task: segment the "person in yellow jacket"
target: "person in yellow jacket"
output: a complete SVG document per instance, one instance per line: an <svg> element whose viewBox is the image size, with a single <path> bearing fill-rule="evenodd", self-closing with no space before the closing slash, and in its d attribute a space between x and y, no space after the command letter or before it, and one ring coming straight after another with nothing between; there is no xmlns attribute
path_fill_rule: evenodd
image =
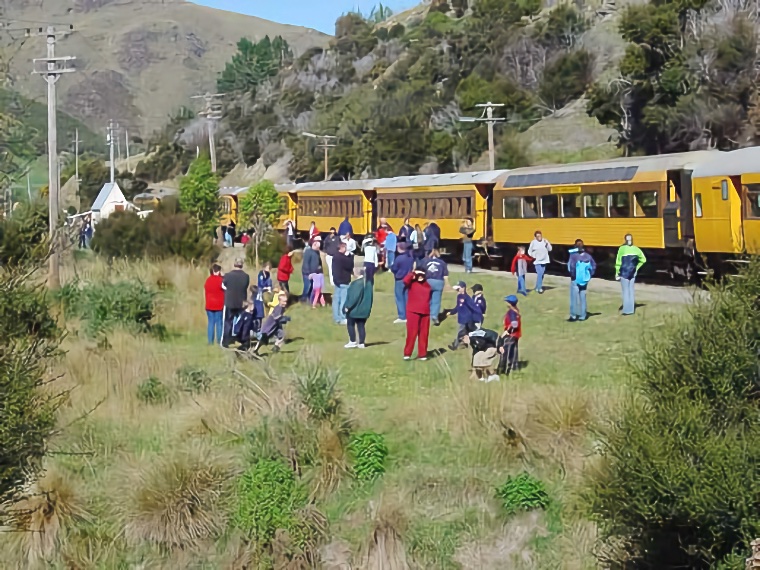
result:
<svg viewBox="0 0 760 570"><path fill-rule="evenodd" d="M622 294L623 302L622 315L632 315L635 311L635 296L634 289L636 276L639 270L646 262L646 258L642 250L633 244L633 238L631 234L627 234L623 245L619 248L616 260L616 280L621 281Z"/></svg>

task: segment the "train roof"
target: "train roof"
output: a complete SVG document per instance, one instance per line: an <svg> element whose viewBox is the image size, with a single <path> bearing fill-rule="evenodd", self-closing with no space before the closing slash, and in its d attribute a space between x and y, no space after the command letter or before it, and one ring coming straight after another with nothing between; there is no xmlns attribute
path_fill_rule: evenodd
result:
<svg viewBox="0 0 760 570"><path fill-rule="evenodd" d="M220 196L237 196L244 193L248 191L249 187L245 186L246 187L221 187L219 191Z"/></svg>
<svg viewBox="0 0 760 570"><path fill-rule="evenodd" d="M482 184L494 184L498 178L509 172L508 170L495 170L493 171L483 171L424 175L402 176L376 180L374 184L374 188L382 189L393 188L425 187Z"/></svg>
<svg viewBox="0 0 760 570"><path fill-rule="evenodd" d="M500 189L507 188L594 183L631 180L639 173L682 169L712 159L722 153L718 151L694 151L682 153L641 157L626 157L616 159L557 165L550 165L519 168L510 171L500 177L496 186Z"/></svg>
<svg viewBox="0 0 760 570"><path fill-rule="evenodd" d="M720 176L728 176L739 175L749 173L760 173L760 147L750 147L724 153L718 158L697 165L693 170L692 177L697 178Z"/></svg>
<svg viewBox="0 0 760 570"><path fill-rule="evenodd" d="M310 182L290 185L291 187L280 191L297 192L322 192L345 191L352 191L371 190L374 186L374 180L356 179L358 180Z"/></svg>

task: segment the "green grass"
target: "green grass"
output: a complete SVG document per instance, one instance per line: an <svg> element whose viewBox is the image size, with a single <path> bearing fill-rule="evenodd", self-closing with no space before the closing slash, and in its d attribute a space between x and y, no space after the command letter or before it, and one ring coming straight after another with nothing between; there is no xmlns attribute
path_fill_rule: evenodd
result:
<svg viewBox="0 0 760 570"><path fill-rule="evenodd" d="M374 306L368 324L367 350L342 348L348 339L345 327L333 324L331 308L290 307L286 347L267 361L277 378L267 379L261 364L244 363L228 351L206 346L202 293L203 272L178 274L159 305L159 320L176 333L167 343L150 338L133 347L134 338L114 341L113 355L103 361L125 369L120 376L106 366L90 373L114 377L104 406L66 430L56 446L76 454L62 457L57 463L78 479L95 505L102 505L119 484L121 470L178 448L204 441L244 465L250 454L243 428L235 427L238 413L258 413L257 390L242 393L236 368L252 378L268 395L279 393L306 350L317 353L326 366L340 370L338 388L357 433L370 430L383 434L389 451L385 473L375 482L359 483L346 476L336 490L317 500L317 507L328 517L330 538L345 540L357 552L372 532L373 513L381 503L398 504L402 514L397 522L408 558L423 568L557 568L558 561L576 556L580 568L592 567L591 545L576 537L586 524L574 497L592 449L589 425L612 411L626 381L624 363L638 348L638 338L683 309L682 305L646 302L633 318L618 317L619 295L609 287L591 283L588 299L591 318L585 323L566 323L568 304L567 280L550 277L546 294L519 298L524 330L519 353L526 368L499 383L483 384L469 378L470 350L453 353L445 348L456 335L455 317L431 329L430 347L447 351L427 362L402 360L405 326L391 324L396 316L390 275L377 275ZM523 515L505 515L495 493L508 477L526 470L545 481L551 497L550 507L527 522ZM177 398L164 406L147 406L136 401L136 385L152 374L171 386L179 364L204 368L213 380L207 393L193 394L178 390ZM489 306L486 326L500 331L505 307L502 297L515 291L515 280L505 275L467 275L468 285L482 283ZM486 555L505 541L514 545L513 559L490 563ZM513 426L526 443L523 451L504 445L504 425ZM227 405L231 424L216 427L213 410ZM166 268L152 269L152 275L128 268L135 278L166 279ZM482 561L463 566L464 552L484 552ZM79 406L86 411L101 395L78 392L76 398L91 397ZM113 411L107 407L120 394L133 399ZM97 507L104 524L115 524L111 511ZM453 307L456 294L447 290L442 307ZM290 289L301 292L300 276L297 270ZM133 559L137 551L123 554L124 559ZM531 564L520 562L526 551ZM132 369L123 364L137 358Z"/></svg>

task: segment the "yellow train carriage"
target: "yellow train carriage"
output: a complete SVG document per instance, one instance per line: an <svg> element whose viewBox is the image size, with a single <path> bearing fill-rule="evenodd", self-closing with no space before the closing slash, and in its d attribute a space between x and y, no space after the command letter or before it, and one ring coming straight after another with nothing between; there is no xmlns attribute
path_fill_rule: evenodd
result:
<svg viewBox="0 0 760 570"><path fill-rule="evenodd" d="M702 253L713 254L723 254L760 253L760 146L728 152L711 161L706 162L696 167L693 172L695 237L697 250Z"/></svg>
<svg viewBox="0 0 760 570"><path fill-rule="evenodd" d="M278 228L281 229L285 229L285 222L289 219L295 224L297 221L298 214L297 209L297 192L296 194L297 185L293 183L287 183L285 184L276 184L275 187L278 192L281 195L284 202L284 212L280 217Z"/></svg>
<svg viewBox="0 0 760 570"><path fill-rule="evenodd" d="M540 230L554 244L572 245L580 237L586 245L601 248L615 248L622 243L625 234L632 233L638 246L652 250L678 249L679 255L693 242L693 228L691 214L691 184L690 171L696 164L714 158L717 150L646 157L637 157L573 164L523 168L512 170L497 181L493 196L493 216L494 238L497 243L528 244L536 230Z"/></svg>
<svg viewBox="0 0 760 570"><path fill-rule="evenodd" d="M249 187L222 187L219 192L220 196L219 201L219 222L220 226L227 226L231 222L237 226L239 221L238 218L238 205L239 197L247 191Z"/></svg>
<svg viewBox="0 0 760 570"><path fill-rule="evenodd" d="M296 224L298 232L308 232L311 222L315 223L320 232L327 232L331 226L337 228L347 216L353 228L355 235L364 234L371 231L373 218L371 181L365 180L353 180L351 181L331 181L297 184L290 193L295 202Z"/></svg>
<svg viewBox="0 0 760 570"><path fill-rule="evenodd" d="M473 237L479 240L489 235L488 218L488 197L494 184L499 177L508 171L480 172L410 176L382 179L375 182L375 207L377 219L384 218L397 232L402 225L405 219L410 218L411 225L418 224L422 226L430 221L435 221L441 229L441 240L450 242L462 239L459 231L463 219L472 217L476 232Z"/></svg>

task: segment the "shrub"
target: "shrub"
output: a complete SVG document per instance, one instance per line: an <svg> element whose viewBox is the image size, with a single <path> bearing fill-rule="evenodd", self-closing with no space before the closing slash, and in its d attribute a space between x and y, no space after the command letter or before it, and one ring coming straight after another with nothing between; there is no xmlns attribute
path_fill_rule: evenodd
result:
<svg viewBox="0 0 760 570"><path fill-rule="evenodd" d="M204 369L187 365L180 368L175 372L175 376L180 386L186 391L196 394L208 391L211 383L211 378Z"/></svg>
<svg viewBox="0 0 760 570"><path fill-rule="evenodd" d="M273 268L276 268L282 255L287 252L287 243L283 233L273 230L268 232L267 236L259 246L259 264L262 265L267 261L271 263ZM255 251L253 247L248 247L246 250L247 261L255 268L256 260Z"/></svg>
<svg viewBox="0 0 760 570"><path fill-rule="evenodd" d="M66 316L77 317L85 321L87 333L94 336L120 325L129 327L141 332L150 332L156 292L140 281L120 281L113 283L82 284L77 281L63 286L57 296L62 303Z"/></svg>
<svg viewBox="0 0 760 570"><path fill-rule="evenodd" d="M233 517L234 524L262 547L271 543L277 529L294 530L297 525L296 510L305 506L307 497L305 490L297 483L293 471L280 460L265 459L259 461L245 471L238 481L236 502L237 507Z"/></svg>
<svg viewBox="0 0 760 570"><path fill-rule="evenodd" d="M370 431L353 436L349 444L349 448L353 461L353 473L356 479L363 481L371 481L376 479L385 473L385 464L388 454L388 449L385 443L385 438L380 434Z"/></svg>
<svg viewBox="0 0 760 570"><path fill-rule="evenodd" d="M48 210L46 206L38 201L33 203L22 203L13 212L10 218L0 220L0 265L15 265L23 263L38 262L46 257L48 250Z"/></svg>
<svg viewBox="0 0 760 570"><path fill-rule="evenodd" d="M211 234L199 234L187 214L173 212L171 204L159 207L144 220L132 212L118 212L98 223L92 245L94 251L108 258L128 258L137 259L145 257L156 259L175 256L191 261L196 260L211 260L216 254Z"/></svg>
<svg viewBox="0 0 760 570"><path fill-rule="evenodd" d="M496 495L501 501L503 507L507 514L513 514L520 510L527 511L537 509L545 509L549 502L549 498L544 483L540 480L527 473L524 472L516 477L509 476L505 484L497 489Z"/></svg>
<svg viewBox="0 0 760 570"><path fill-rule="evenodd" d="M593 67L593 58L588 51L582 49L560 55L557 59L550 63L545 67L539 88L539 96L549 106L555 109L560 109L583 94L591 82Z"/></svg>
<svg viewBox="0 0 760 570"><path fill-rule="evenodd" d="M295 376L295 382L297 391L302 401L309 411L310 418L319 421L332 420L337 418L342 410L342 402L337 391L336 386L339 376L336 371L327 369L318 361L307 361L303 371Z"/></svg>
<svg viewBox="0 0 760 570"><path fill-rule="evenodd" d="M696 568L719 567L740 552L749 552L749 542L760 534L760 481L756 475L760 457L760 417L758 410L760 319L760 263L753 261L741 274L725 284L710 287L709 296L693 303L687 315L648 333L641 351L629 361L633 392L623 405L622 415L600 434L599 445L602 461L590 481L586 499L600 529L600 539L607 544L624 544L620 552L607 553L603 565L633 568Z"/></svg>
<svg viewBox="0 0 760 570"><path fill-rule="evenodd" d="M140 383L137 389L137 396L140 401L147 404L158 404L165 403L168 399L169 393L165 385L155 376L152 376Z"/></svg>
<svg viewBox="0 0 760 570"><path fill-rule="evenodd" d="M34 284L37 277L5 269L0 272L0 411L0 501L5 502L38 473L47 448L47 442L55 427L55 414L62 398L48 385L46 389L42 389L47 382L47 375L53 359L57 357L61 334L51 314L44 287Z"/></svg>

